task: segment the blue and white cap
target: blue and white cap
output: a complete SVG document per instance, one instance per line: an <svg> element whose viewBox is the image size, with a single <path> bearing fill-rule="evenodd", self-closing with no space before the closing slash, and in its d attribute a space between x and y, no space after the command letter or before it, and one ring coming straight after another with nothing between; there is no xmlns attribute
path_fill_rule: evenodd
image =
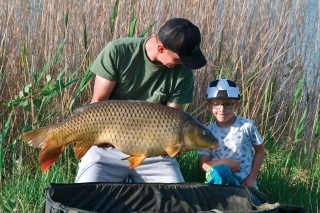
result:
<svg viewBox="0 0 320 213"><path fill-rule="evenodd" d="M206 99L235 99L239 100L240 98L240 93L239 89L237 85L234 81L227 79L219 79L211 82L208 87L206 94Z"/></svg>

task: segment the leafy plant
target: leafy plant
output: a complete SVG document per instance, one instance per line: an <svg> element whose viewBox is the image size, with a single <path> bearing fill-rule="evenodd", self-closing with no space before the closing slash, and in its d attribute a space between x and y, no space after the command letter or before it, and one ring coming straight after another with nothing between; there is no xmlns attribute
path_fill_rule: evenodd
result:
<svg viewBox="0 0 320 213"><path fill-rule="evenodd" d="M39 73L35 72L32 73L32 78L33 82L26 85L23 90L20 91L18 95L14 95L12 99L7 103L7 108L13 111L15 107L21 107L32 115L32 124L24 127L24 131L30 130L32 125L38 127L42 125L49 119L55 116L61 112L62 110L52 111L50 106L52 99L60 94L73 83L77 81L80 78L68 79L65 78L65 73L67 68L63 68L58 74L54 80L53 77L50 73L50 68L54 68L64 60L59 59L64 42L61 42L58 49L57 54L54 59L49 61Z"/></svg>

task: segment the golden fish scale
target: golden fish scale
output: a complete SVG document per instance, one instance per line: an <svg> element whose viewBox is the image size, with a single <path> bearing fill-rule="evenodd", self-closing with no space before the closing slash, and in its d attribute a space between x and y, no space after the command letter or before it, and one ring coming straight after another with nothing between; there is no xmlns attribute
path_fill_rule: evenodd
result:
<svg viewBox="0 0 320 213"><path fill-rule="evenodd" d="M122 152L133 155L142 154L149 156L164 154L163 148L167 145L180 142L184 125L190 118L187 114L180 110L173 110L166 106L145 102L141 102L111 101L107 104L103 104L95 103L94 107L90 107L78 110L73 116L53 129L52 133L58 142L67 145L72 142L83 141L91 145L97 145L105 143L109 143L113 145Z"/></svg>

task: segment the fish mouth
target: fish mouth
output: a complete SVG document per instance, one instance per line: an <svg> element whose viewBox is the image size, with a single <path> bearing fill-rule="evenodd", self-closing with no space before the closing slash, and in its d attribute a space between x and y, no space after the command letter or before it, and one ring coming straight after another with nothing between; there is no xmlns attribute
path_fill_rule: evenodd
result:
<svg viewBox="0 0 320 213"><path fill-rule="evenodd" d="M218 145L211 145L209 148L209 150L214 150L220 146Z"/></svg>

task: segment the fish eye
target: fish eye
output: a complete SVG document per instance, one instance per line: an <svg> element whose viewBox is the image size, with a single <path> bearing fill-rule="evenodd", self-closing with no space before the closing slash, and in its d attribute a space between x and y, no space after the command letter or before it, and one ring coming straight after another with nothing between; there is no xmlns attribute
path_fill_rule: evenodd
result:
<svg viewBox="0 0 320 213"><path fill-rule="evenodd" d="M203 130L203 134L204 136L208 135L207 131Z"/></svg>

